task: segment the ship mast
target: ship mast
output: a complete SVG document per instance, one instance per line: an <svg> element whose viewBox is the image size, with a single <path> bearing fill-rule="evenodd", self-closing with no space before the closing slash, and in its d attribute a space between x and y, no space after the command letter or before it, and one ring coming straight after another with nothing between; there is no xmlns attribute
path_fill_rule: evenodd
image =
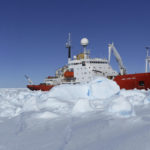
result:
<svg viewBox="0 0 150 150"><path fill-rule="evenodd" d="M145 47L146 49L147 54L146 59L145 72L146 72L150 71L150 58L149 53L150 47Z"/></svg>
<svg viewBox="0 0 150 150"><path fill-rule="evenodd" d="M68 39L66 43L66 48L68 48L68 64L70 62L71 58L71 35L72 34L68 33Z"/></svg>

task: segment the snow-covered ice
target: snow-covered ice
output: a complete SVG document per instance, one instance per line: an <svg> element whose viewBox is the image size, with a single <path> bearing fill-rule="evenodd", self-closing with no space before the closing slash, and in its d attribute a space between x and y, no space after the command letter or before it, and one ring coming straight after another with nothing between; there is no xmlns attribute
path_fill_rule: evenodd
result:
<svg viewBox="0 0 150 150"><path fill-rule="evenodd" d="M88 83L73 85L66 84L54 87L51 91L47 92L37 91L31 91L27 89L0 89L0 150L26 150L24 149L33 150L33 149L40 150L75 150L79 149L86 150L97 150L101 149L106 150L129 150L134 149L139 150L143 149L148 150L150 149L149 138L150 140L150 90L147 91L143 90L120 90L119 86L115 82L102 77L101 78L97 78Z"/></svg>

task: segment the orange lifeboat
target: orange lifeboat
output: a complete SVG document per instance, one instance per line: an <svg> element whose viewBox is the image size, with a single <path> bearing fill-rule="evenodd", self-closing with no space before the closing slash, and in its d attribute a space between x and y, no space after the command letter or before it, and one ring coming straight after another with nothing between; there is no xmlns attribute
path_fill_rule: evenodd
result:
<svg viewBox="0 0 150 150"><path fill-rule="evenodd" d="M64 73L64 77L69 78L73 78L74 76L74 72L72 71L67 71Z"/></svg>

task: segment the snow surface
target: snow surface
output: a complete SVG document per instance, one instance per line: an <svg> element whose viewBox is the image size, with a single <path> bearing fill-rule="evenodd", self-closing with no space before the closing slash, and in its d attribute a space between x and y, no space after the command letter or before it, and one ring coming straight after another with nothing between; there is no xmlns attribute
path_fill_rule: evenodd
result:
<svg viewBox="0 0 150 150"><path fill-rule="evenodd" d="M54 87L51 91L47 92L37 91L31 91L27 89L0 89L0 150L51 150L76 150L80 149L85 150L134 150L132 149L141 150L150 150L150 144L150 90L147 91L143 90L120 90L119 86L115 82L102 77L93 80L89 83L74 85L62 85Z"/></svg>

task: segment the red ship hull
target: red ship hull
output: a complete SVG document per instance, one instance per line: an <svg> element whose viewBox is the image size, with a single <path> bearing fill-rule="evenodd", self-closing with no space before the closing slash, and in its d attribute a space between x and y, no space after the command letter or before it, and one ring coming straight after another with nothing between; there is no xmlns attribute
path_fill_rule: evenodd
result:
<svg viewBox="0 0 150 150"><path fill-rule="evenodd" d="M136 88L137 89L146 89L144 90L150 89L150 73L136 73L138 74L133 74L119 75L114 78L114 80L120 87L120 89L124 89L128 90Z"/></svg>
<svg viewBox="0 0 150 150"><path fill-rule="evenodd" d="M39 84L41 85L27 85L28 88L33 91L41 90L42 91L48 91L53 87L55 86L53 85Z"/></svg>
<svg viewBox="0 0 150 150"><path fill-rule="evenodd" d="M114 78L114 80L120 87L120 89L124 89L128 90L136 88L137 89L146 89L144 90L150 89L150 73L136 73L138 74L133 74L119 75ZM55 86L53 85L39 84L41 85L27 85L28 88L33 91L35 90L48 91Z"/></svg>

